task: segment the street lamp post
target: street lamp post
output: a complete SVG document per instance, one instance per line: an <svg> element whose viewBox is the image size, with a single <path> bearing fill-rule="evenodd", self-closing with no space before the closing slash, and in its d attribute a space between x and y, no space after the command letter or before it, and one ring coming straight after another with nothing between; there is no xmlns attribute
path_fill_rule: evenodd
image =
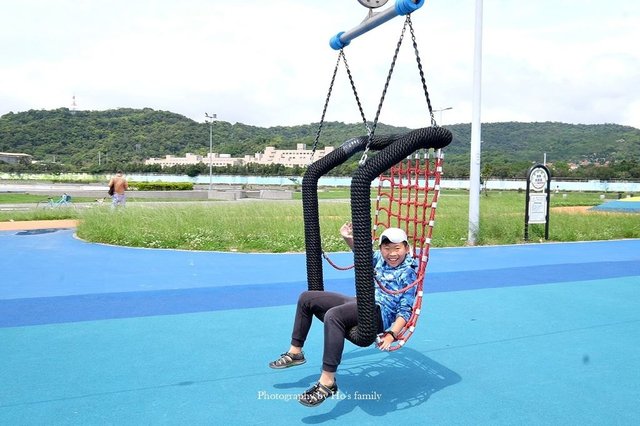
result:
<svg viewBox="0 0 640 426"><path fill-rule="evenodd" d="M452 107L445 107L447 108L437 109L433 110L434 113L437 112L441 113L439 115L440 117L439 124L442 125L442 115L443 111L451 110L454 108Z"/></svg>
<svg viewBox="0 0 640 426"><path fill-rule="evenodd" d="M208 120L209 125L210 129L209 148L209 153L208 157L209 161L209 184L208 191L211 192L212 188L212 137L213 121L217 118L217 114L208 115L205 111L205 116Z"/></svg>

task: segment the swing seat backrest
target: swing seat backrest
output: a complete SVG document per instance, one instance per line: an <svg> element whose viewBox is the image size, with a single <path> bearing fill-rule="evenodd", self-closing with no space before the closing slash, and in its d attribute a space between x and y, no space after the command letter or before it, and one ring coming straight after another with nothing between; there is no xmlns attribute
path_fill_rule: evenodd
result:
<svg viewBox="0 0 640 426"><path fill-rule="evenodd" d="M377 236L390 227L402 228L407 234L411 248L411 254L417 262L416 272L417 280L400 291L415 291L416 295L411 318L398 335L398 340L390 350L401 348L414 332L421 310L423 295L423 288L436 213L442 173L443 152L439 149L415 154L394 166L379 177L373 222L372 239L377 242Z"/></svg>

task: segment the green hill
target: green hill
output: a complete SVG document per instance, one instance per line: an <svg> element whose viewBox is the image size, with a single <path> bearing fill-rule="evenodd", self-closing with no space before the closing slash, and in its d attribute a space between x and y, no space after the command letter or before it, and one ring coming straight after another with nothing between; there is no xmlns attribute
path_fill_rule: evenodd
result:
<svg viewBox="0 0 640 426"><path fill-rule="evenodd" d="M196 122L184 116L170 112L150 109L122 109L102 111L72 111L63 108L55 110L33 110L17 113L9 113L0 117L0 151L31 154L38 161L54 161L82 169L97 164L98 160L117 164L140 163L146 158L189 153L207 154L209 147L209 124ZM584 161L603 164L607 162L635 164L640 156L640 129L613 124L577 125L552 122L534 123L505 122L482 124L482 163L491 166L494 171L503 167L526 169L533 162L541 162L546 152L548 162L577 163ZM279 126L266 128L218 121L213 124L213 151L235 156L252 155L268 146L284 149L293 148L300 142L312 147L317 130L318 123L295 126ZM447 125L454 135L454 141L447 149L448 174L463 175L468 168L471 131L470 124ZM362 123L347 124L338 122L324 123L319 147L339 145L348 139L365 133ZM379 124L376 134L402 133L410 129Z"/></svg>

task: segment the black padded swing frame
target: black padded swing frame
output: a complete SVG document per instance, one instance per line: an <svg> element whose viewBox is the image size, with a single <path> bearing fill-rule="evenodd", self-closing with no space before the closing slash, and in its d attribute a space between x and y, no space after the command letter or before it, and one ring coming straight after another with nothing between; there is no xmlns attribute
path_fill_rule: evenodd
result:
<svg viewBox="0 0 640 426"><path fill-rule="evenodd" d="M319 221L318 180L331 170L348 160L354 154L364 150L368 143L371 150L379 151L353 173L350 189L351 199L351 216L353 228L355 279L358 315L358 325L349 331L347 339L359 346L366 347L374 342L377 334L375 312L373 257L370 187L373 181L383 172L420 149L440 149L450 144L453 136L449 130L439 127L428 127L415 130L403 135L375 136L371 140L366 136L350 139L338 148L310 165L303 178L302 191L308 290L324 291L322 260L322 246Z"/></svg>
<svg viewBox="0 0 640 426"><path fill-rule="evenodd" d="M356 345L364 347L371 345L375 340L377 335L373 267L373 247L371 235L371 207L370 192L371 184L379 175L418 150L439 149L451 144L452 136L451 131L437 126L430 100L411 19L408 13L399 39L394 54L374 120L371 127L367 123L343 49L341 48L325 102L313 147L315 153L339 64L343 61L368 135L350 139L339 147L322 158L310 164L303 178L302 191L306 254L308 290L324 291L322 263L323 255L319 221L318 180L334 168L345 162L357 152L363 152L358 168L353 174L351 184L351 215L354 243L354 261L356 288L358 325L349 330L346 338ZM430 115L431 127L417 129L402 135L378 136L375 132L383 103L407 27L409 28L421 81ZM367 160L368 150L378 151L372 158Z"/></svg>

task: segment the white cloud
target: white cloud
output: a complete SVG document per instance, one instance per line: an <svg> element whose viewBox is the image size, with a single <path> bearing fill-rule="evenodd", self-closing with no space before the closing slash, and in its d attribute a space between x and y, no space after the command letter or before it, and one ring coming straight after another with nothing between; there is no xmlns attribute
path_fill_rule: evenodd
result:
<svg viewBox="0 0 640 426"><path fill-rule="evenodd" d="M286 0L229 2L196 0L143 2L133 0L104 2L96 0L26 0L5 5L0 20L0 59L0 112L69 106L75 93L80 109L140 107L169 110L203 122L205 111L217 113L221 120L264 126L302 124L319 121L337 54L327 46L330 36L356 26L367 13L356 1L332 0L305 2ZM484 3L482 121L559 121L581 123L612 122L640 127L638 87L640 56L634 42L640 38L640 7L637 3L613 0L608 3L570 0L560 3L544 0L532 3L502 1ZM412 16L433 108L454 107L435 117L446 123L471 122L471 108L475 1L463 0L456 2L429 2ZM398 18L355 40L345 50L367 118L374 117L403 20ZM412 50L410 35L406 36L380 118L385 123L415 127L428 124L426 105ZM361 122L344 68L340 68L326 120Z"/></svg>

